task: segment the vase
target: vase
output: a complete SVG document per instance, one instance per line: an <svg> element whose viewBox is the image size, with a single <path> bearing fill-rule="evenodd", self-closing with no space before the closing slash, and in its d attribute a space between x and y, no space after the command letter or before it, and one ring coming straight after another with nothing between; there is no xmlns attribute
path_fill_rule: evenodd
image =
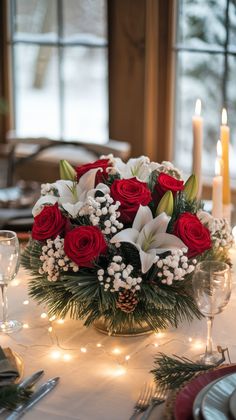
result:
<svg viewBox="0 0 236 420"><path fill-rule="evenodd" d="M119 327L114 330L111 330L109 324L104 318L101 318L95 321L94 321L93 325L97 331L107 335L116 336L130 337L139 336L150 334L154 331L153 330L145 321L141 323L135 323L135 322L131 324L127 322L127 324L122 325L119 329Z"/></svg>

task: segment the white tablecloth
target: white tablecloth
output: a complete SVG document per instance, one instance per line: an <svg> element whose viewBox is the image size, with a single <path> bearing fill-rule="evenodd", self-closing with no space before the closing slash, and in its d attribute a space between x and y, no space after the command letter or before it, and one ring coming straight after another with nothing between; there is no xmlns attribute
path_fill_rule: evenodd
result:
<svg viewBox="0 0 236 420"><path fill-rule="evenodd" d="M41 318L41 314L47 311L29 298L27 294L27 282L30 277L21 269L16 279L9 288L9 316L20 320L25 324L23 330L11 335L0 334L0 343L2 347L10 347L23 357L25 366L25 375L29 375L37 370L44 369L45 373L43 380L56 376L60 376L60 384L26 415L25 419L50 419L111 420L128 420L132 412L134 404L145 381L152 380L149 372L153 366L153 358L158 351L193 357L204 351L206 334L206 320L200 321L196 320L190 325L186 323L177 329L171 329L163 333L133 338L108 337L99 333L92 327L86 329L80 321L72 321L67 318L63 324L53 321L53 332L47 331L51 324L47 318ZM234 287L230 302L224 312L215 318L213 335L215 343L224 346L228 346L232 361L236 361L235 316L236 312L236 294ZM151 419L157 419L161 418L159 406L153 412ZM236 262L236 250L231 253ZM235 280L233 276L233 286Z"/></svg>

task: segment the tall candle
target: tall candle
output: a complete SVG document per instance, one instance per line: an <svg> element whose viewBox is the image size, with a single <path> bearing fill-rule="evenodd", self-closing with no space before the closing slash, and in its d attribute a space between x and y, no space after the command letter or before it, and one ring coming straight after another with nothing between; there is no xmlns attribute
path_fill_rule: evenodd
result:
<svg viewBox="0 0 236 420"><path fill-rule="evenodd" d="M199 184L198 193L198 198L200 198L202 190L202 173L201 175L202 167L202 153L203 131L203 119L201 116L201 100L197 99L195 107L195 114L192 118L193 140L193 152L192 169L192 173L195 174L198 180L198 186Z"/></svg>
<svg viewBox="0 0 236 420"><path fill-rule="evenodd" d="M219 158L217 158L215 164L215 177L213 178L212 199L213 206L212 209L212 215L216 218L222 218L223 216L223 202L222 198L223 188L223 179L221 173L220 175L221 169L220 162Z"/></svg>
<svg viewBox="0 0 236 420"><path fill-rule="evenodd" d="M220 137L222 145L222 149L223 169L223 204L226 205L230 205L231 201L230 181L229 170L229 146L230 130L227 124L227 114L226 109L222 109L222 124L220 128Z"/></svg>

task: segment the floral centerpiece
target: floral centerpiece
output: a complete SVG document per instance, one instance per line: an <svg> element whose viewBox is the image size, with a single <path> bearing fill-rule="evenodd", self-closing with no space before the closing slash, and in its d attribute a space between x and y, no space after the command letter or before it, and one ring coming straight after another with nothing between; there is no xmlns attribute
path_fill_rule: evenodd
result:
<svg viewBox="0 0 236 420"><path fill-rule="evenodd" d="M156 163L143 156L125 163L120 159L109 155L89 164L74 168L67 161L61 161L60 166L62 179L51 184L43 184L40 197L33 209L34 221L31 238L22 258L23 265L33 273L29 286L30 295L40 303L46 303L50 315L65 317L68 312L72 318L84 320L87 326L102 320L107 330L112 333L121 333L128 324L129 329L139 326L155 330L166 328L170 325L177 326L182 320L200 316L192 296L191 278L198 261L204 259L228 259L227 251L231 244L232 238L230 228L225 219L215 219L209 214L203 211L200 203L196 200L197 188L197 180L193 174L185 183L178 169L168 162Z"/></svg>

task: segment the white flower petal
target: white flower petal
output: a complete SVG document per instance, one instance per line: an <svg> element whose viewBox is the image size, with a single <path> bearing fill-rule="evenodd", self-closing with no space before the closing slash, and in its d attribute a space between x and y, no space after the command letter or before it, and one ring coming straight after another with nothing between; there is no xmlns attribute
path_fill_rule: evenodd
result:
<svg viewBox="0 0 236 420"><path fill-rule="evenodd" d="M74 204L68 203L63 203L62 206L70 215L74 218L78 215L79 211L83 205L83 202L78 202Z"/></svg>
<svg viewBox="0 0 236 420"><path fill-rule="evenodd" d="M143 206L141 204L133 222L133 228L140 232L146 224L147 224L153 220L152 212L148 206Z"/></svg>
<svg viewBox="0 0 236 420"><path fill-rule="evenodd" d="M156 257L156 253L155 250L150 250L149 252L145 252L141 249L139 252L141 263L141 269L144 274L150 269L154 262Z"/></svg>
<svg viewBox="0 0 236 420"><path fill-rule="evenodd" d="M52 204L53 205L58 202L58 197L57 197L50 195L47 195L40 197L36 203L35 204L32 210L32 213L34 217L38 215L42 210L44 206Z"/></svg>
<svg viewBox="0 0 236 420"><path fill-rule="evenodd" d="M155 248L158 254L159 253L165 252L172 249L179 249L186 248L186 246L182 240L174 235L166 233L161 233L156 236L156 237L151 246L151 248ZM161 249L165 250L161 252L160 251Z"/></svg>
<svg viewBox="0 0 236 420"><path fill-rule="evenodd" d="M96 186L97 187L92 189L87 192L87 196L89 196L93 198L94 198L97 191L101 191L104 195L110 193L110 188L106 185L102 183L100 183Z"/></svg>
<svg viewBox="0 0 236 420"><path fill-rule="evenodd" d="M121 231L117 234L111 238L110 242L112 243L121 242L127 242L135 244L136 241L138 237L139 233L137 230L130 228L129 228Z"/></svg>
<svg viewBox="0 0 236 420"><path fill-rule="evenodd" d="M61 202L71 202L73 199L73 195L71 191L71 190L73 186L73 182L69 180L58 180L53 184L58 191L59 197L60 195Z"/></svg>
<svg viewBox="0 0 236 420"><path fill-rule="evenodd" d="M78 186L80 190L81 193L86 191L87 192L95 187L95 179L96 175L99 170L102 170L102 168L94 168L85 173L79 180Z"/></svg>
<svg viewBox="0 0 236 420"><path fill-rule="evenodd" d="M145 224L142 230L139 235L138 242L142 248L153 248L154 246L153 244L156 239L161 233L165 233L167 229L168 224L170 220L170 217L165 214L167 213L161 213L160 215L153 219L149 222Z"/></svg>

